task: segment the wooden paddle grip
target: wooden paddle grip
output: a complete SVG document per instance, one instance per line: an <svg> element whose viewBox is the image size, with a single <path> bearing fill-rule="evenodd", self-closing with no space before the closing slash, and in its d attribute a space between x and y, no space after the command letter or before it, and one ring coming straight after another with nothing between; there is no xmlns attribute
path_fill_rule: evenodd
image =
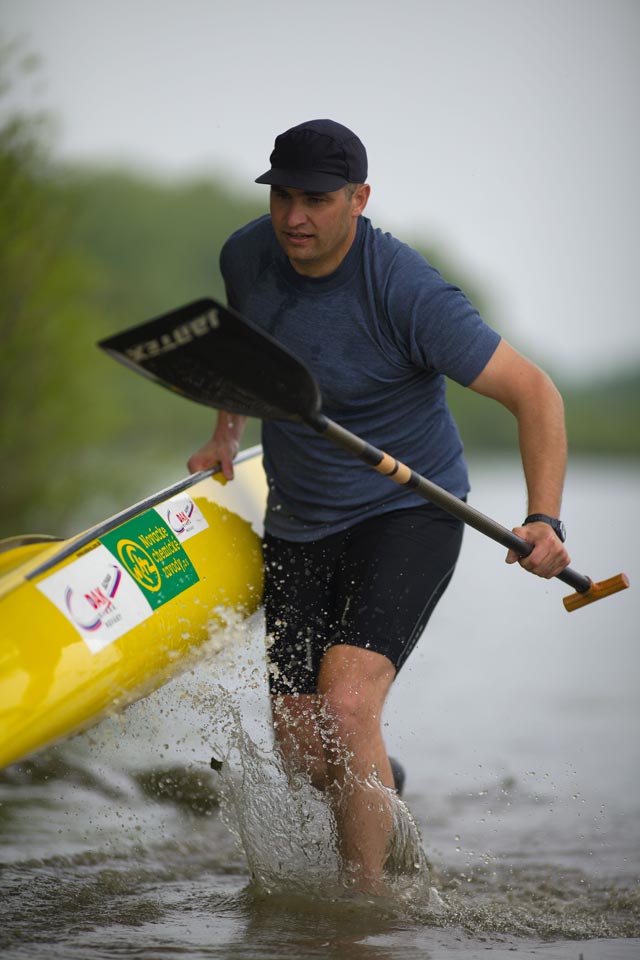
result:
<svg viewBox="0 0 640 960"><path fill-rule="evenodd" d="M577 592L563 598L565 609L569 612L613 594L629 587L630 583L626 574L621 573L613 577L598 583L592 582L588 590L584 592Z"/></svg>

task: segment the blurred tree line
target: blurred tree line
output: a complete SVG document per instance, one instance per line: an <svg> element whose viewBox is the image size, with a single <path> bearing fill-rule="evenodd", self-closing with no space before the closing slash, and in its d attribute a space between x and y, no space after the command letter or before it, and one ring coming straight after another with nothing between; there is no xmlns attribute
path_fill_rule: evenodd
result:
<svg viewBox="0 0 640 960"><path fill-rule="evenodd" d="M215 414L134 376L94 347L100 338L204 295L224 298L217 265L221 245L232 230L266 211L212 179L160 180L125 170L54 166L49 157L47 119L3 110L9 86L2 70L7 58L0 53L0 381L2 476L0 487L3 504L0 537L24 532L73 533L184 475L186 458L210 433ZM601 454L640 454L638 419L640 370L625 376L565 392L572 450ZM515 427L511 416L496 405L451 384L448 392L467 447L485 452L515 450ZM437 251L426 250L428 257L451 279L469 292L469 286L452 264L442 263ZM247 434L247 445L258 441L258 423Z"/></svg>

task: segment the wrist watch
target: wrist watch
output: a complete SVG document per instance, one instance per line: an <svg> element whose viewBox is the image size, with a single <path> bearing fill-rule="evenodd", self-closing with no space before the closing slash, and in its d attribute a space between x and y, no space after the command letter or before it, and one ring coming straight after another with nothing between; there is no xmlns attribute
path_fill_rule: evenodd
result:
<svg viewBox="0 0 640 960"><path fill-rule="evenodd" d="M523 522L523 526L535 522L544 522L550 525L560 540L560 541L564 543L566 539L566 529L564 523L560 520L541 513L536 513L528 515Z"/></svg>

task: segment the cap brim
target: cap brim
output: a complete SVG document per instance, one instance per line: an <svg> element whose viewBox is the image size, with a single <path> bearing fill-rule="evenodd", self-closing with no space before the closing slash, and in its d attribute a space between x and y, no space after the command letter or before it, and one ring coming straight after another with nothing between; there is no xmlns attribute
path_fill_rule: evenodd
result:
<svg viewBox="0 0 640 960"><path fill-rule="evenodd" d="M254 180L258 183L303 190L307 192L332 192L340 189L346 185L348 181L344 177L313 171L299 171L273 168Z"/></svg>

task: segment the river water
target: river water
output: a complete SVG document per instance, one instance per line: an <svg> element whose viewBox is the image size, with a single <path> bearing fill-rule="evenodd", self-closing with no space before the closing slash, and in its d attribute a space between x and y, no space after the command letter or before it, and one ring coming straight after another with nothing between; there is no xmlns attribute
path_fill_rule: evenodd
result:
<svg viewBox="0 0 640 960"><path fill-rule="evenodd" d="M613 960L640 957L640 748L638 563L633 534L640 477L639 462L579 462L570 468L564 509L574 567L600 581L624 569L633 589L567 615L562 605L563 584L541 581L503 563L503 549L468 530L459 568L424 637L394 687L384 716L390 751L407 766L406 803L396 809L403 867L388 898L373 901L346 896L336 888L331 821L321 800L302 782L290 792L270 750L261 617L227 627L224 650L143 702L76 739L0 773L0 953L1 957L94 960L129 956L159 960L330 958L361 960L534 957L549 960ZM473 466L473 504L507 525L523 513L522 482L513 463L481 461ZM226 760L220 772L209 769L210 756Z"/></svg>

